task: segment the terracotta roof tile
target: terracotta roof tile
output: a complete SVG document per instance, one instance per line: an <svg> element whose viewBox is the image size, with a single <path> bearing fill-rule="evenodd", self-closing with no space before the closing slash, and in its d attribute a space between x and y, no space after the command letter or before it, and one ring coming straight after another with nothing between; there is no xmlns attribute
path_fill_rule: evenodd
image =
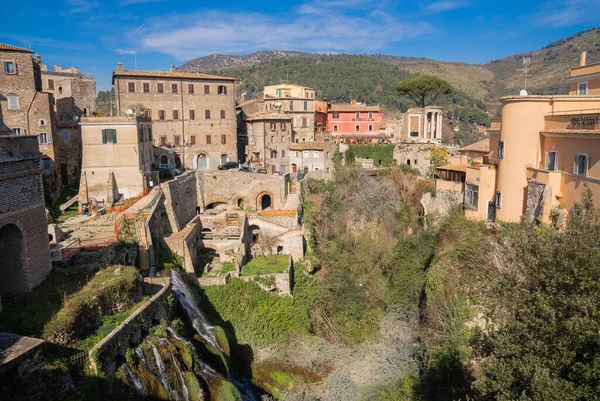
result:
<svg viewBox="0 0 600 401"><path fill-rule="evenodd" d="M0 44L0 51L13 51L22 52L33 53L33 50L32 50L25 48L17 47L12 45L1 43Z"/></svg>
<svg viewBox="0 0 600 401"><path fill-rule="evenodd" d="M194 79L217 80L222 80L235 81L236 78L212 75L200 73L175 72L165 71L156 71L134 70L113 70L113 82L116 77L138 77L161 78L171 78Z"/></svg>
<svg viewBox="0 0 600 401"><path fill-rule="evenodd" d="M349 104L332 104L330 110L333 111L380 111L380 107L378 106L357 105Z"/></svg>
<svg viewBox="0 0 600 401"><path fill-rule="evenodd" d="M334 144L333 142L327 142L312 141L308 142L301 142L290 145L289 148L291 150L321 150L321 151Z"/></svg>
<svg viewBox="0 0 600 401"><path fill-rule="evenodd" d="M441 166L436 169L440 170L447 171L466 172L467 165L465 164L462 164L458 165L453 165L445 166Z"/></svg>
<svg viewBox="0 0 600 401"><path fill-rule="evenodd" d="M461 152L472 152L485 153L489 153L490 149L490 140L491 139L487 138L477 142L459 149L458 151Z"/></svg>
<svg viewBox="0 0 600 401"><path fill-rule="evenodd" d="M547 129L540 132L543 134L552 134L573 135L600 135L600 130L586 129Z"/></svg>
<svg viewBox="0 0 600 401"><path fill-rule="evenodd" d="M253 114L246 119L248 121L271 120L292 120L292 117L286 114L275 112L276 111L266 110L268 111L264 111Z"/></svg>

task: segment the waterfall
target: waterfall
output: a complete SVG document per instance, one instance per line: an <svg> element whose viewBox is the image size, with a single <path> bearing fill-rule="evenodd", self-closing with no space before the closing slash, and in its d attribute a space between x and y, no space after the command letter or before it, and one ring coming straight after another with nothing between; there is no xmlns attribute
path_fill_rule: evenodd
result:
<svg viewBox="0 0 600 401"><path fill-rule="evenodd" d="M127 364L124 364L126 370L131 381L138 392L140 394L143 396L147 396L145 391L142 384L136 376L132 373Z"/></svg>
<svg viewBox="0 0 600 401"><path fill-rule="evenodd" d="M189 401L189 393L183 376L180 368L179 365L175 359L173 354L171 354L172 361L175 367L178 374L178 376L181 382L183 396L185 401Z"/></svg>
<svg viewBox="0 0 600 401"><path fill-rule="evenodd" d="M167 328L168 333L172 335L175 339L189 346L193 353L195 361L200 367L203 373L204 373L204 377L209 379L213 379L222 376L214 370L204 362L200 360L196 353L196 350L191 342L178 335L176 331L170 327Z"/></svg>
<svg viewBox="0 0 600 401"><path fill-rule="evenodd" d="M159 378L170 400L171 398L169 388L165 379L167 376L165 367L161 356L156 346L152 341L148 340L148 342L152 347L156 365L159 371Z"/></svg>
<svg viewBox="0 0 600 401"><path fill-rule="evenodd" d="M207 320L201 311L197 303L194 295L179 273L172 269L171 279L173 291L176 296L185 310L192 323L195 330L201 337L215 348L222 352L224 352L218 343L214 334L212 326L208 324Z"/></svg>
<svg viewBox="0 0 600 401"><path fill-rule="evenodd" d="M146 368L149 368L149 364L141 348L139 346L135 348L135 353L138 358L143 364Z"/></svg>

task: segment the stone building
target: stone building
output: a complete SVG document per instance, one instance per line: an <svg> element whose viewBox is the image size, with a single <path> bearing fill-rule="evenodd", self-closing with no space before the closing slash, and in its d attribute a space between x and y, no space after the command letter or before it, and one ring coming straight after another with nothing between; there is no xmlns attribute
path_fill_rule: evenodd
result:
<svg viewBox="0 0 600 401"><path fill-rule="evenodd" d="M250 165L254 167L262 167L273 173L277 171L283 174L288 173L289 155L289 147L291 143L292 133L292 119L289 115L269 110L270 111L259 112L248 117L246 121L248 140L248 144L246 152Z"/></svg>
<svg viewBox="0 0 600 401"><path fill-rule="evenodd" d="M300 172L306 174L313 171L320 171L326 174L334 172L333 157L336 151L336 144L332 142L304 142L291 145L289 150L290 158L290 169L292 176L296 176Z"/></svg>
<svg viewBox="0 0 600 401"><path fill-rule="evenodd" d="M432 142L441 143L442 139L443 111L441 107L433 106L429 106L424 108L410 108L402 117L403 122L399 139L403 142Z"/></svg>
<svg viewBox="0 0 600 401"><path fill-rule="evenodd" d="M252 99L254 100L244 101L236 106L237 128L238 158L241 163L245 163L247 160L248 154L247 156L248 137L247 126L246 122L249 116L261 112L265 110L264 99Z"/></svg>
<svg viewBox="0 0 600 401"><path fill-rule="evenodd" d="M74 116L81 120L81 117L91 115L96 109L96 83L94 79L83 75L77 67L72 67L64 70L60 65L55 65L53 70L49 70L46 64L41 64L42 90L53 95L55 100L55 109L58 121L72 121Z"/></svg>
<svg viewBox="0 0 600 401"><path fill-rule="evenodd" d="M150 190L156 184L155 179L150 173L154 157L152 145L153 134L151 120L143 117L84 117L81 122L83 150L82 165L82 173L79 192L79 203L80 207L92 198L112 203L120 199L140 196Z"/></svg>
<svg viewBox="0 0 600 401"><path fill-rule="evenodd" d="M238 161L237 137L234 86L235 78L224 77L197 73L177 72L173 65L169 71L155 71L125 70L120 62L117 70L113 71L112 80L115 90L115 102L118 115L125 116L130 108L135 113L144 115L152 120L155 146L171 148L179 155L174 166L198 169L216 169L219 165L229 161Z"/></svg>
<svg viewBox="0 0 600 401"><path fill-rule="evenodd" d="M296 143L306 141L315 141L315 90L306 86L294 84L279 84L281 85L264 86L264 93L265 109L279 111L277 112L288 114L292 117L292 142Z"/></svg>
<svg viewBox="0 0 600 401"><path fill-rule="evenodd" d="M0 199L0 276L0 296L31 291L34 287L41 283L50 272L52 267L50 261L47 223L41 175L40 160L42 156L39 150L37 137L31 135L11 136L0 136L0 191L3 195Z"/></svg>
<svg viewBox="0 0 600 401"><path fill-rule="evenodd" d="M419 171L419 175L425 177L429 175L431 168L431 146L427 144L402 144L395 146L393 154L393 159L394 165L400 165L404 164Z"/></svg>

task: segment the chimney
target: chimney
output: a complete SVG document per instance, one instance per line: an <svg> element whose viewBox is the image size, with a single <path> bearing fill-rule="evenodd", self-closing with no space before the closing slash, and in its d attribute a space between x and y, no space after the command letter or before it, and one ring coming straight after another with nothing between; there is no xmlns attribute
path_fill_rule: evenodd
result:
<svg viewBox="0 0 600 401"><path fill-rule="evenodd" d="M41 71L48 71L48 66L45 64L41 64Z"/></svg>
<svg viewBox="0 0 600 401"><path fill-rule="evenodd" d="M57 72L62 72L62 66L58 65L54 65L54 71Z"/></svg>
<svg viewBox="0 0 600 401"><path fill-rule="evenodd" d="M358 102L354 99L351 100L351 105L356 105L357 103Z"/></svg>
<svg viewBox="0 0 600 401"><path fill-rule="evenodd" d="M122 62L118 62L118 71L124 71L123 64Z"/></svg>
<svg viewBox="0 0 600 401"><path fill-rule="evenodd" d="M586 66L586 63L587 53L588 52L584 51L580 53L580 65L578 66L582 67Z"/></svg>
<svg viewBox="0 0 600 401"><path fill-rule="evenodd" d="M171 65L169 71L169 72L173 73L176 72L176 67L173 65Z"/></svg>

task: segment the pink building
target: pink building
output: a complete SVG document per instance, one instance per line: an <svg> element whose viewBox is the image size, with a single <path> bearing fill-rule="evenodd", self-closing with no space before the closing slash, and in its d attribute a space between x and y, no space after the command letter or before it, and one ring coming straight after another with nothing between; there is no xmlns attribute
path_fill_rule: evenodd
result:
<svg viewBox="0 0 600 401"><path fill-rule="evenodd" d="M369 106L352 101L350 104L332 104L330 109L328 110L327 123L328 130L334 138L353 140L364 142L376 142L381 138L385 138L385 133L380 131L382 116L380 106Z"/></svg>

